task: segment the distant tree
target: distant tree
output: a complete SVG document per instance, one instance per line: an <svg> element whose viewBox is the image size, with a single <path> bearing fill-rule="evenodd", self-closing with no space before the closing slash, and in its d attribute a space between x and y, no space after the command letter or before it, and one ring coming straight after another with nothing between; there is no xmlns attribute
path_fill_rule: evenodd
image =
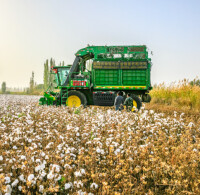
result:
<svg viewBox="0 0 200 195"><path fill-rule="evenodd" d="M2 85L2 93L5 93L6 91L6 82L3 82Z"/></svg>
<svg viewBox="0 0 200 195"><path fill-rule="evenodd" d="M55 59L54 61L51 57L50 61L50 65L49 78L49 86L50 88L48 89L53 90L54 79L54 75L52 74L50 73L52 73L52 69L55 65Z"/></svg>
<svg viewBox="0 0 200 195"><path fill-rule="evenodd" d="M49 71L48 58L44 64L44 90L48 90L47 89L49 85Z"/></svg>
<svg viewBox="0 0 200 195"><path fill-rule="evenodd" d="M37 84L35 87L36 90L40 90L44 89L44 85L42 84Z"/></svg>
<svg viewBox="0 0 200 195"><path fill-rule="evenodd" d="M55 78L53 74L51 74L52 72L52 68L57 65L55 65L55 61L52 57L48 62L48 58L44 64L44 78L43 76L44 82L44 90L47 90L48 86L50 90L53 90L55 82ZM59 66L63 66L65 65L64 61L63 61L59 63Z"/></svg>
<svg viewBox="0 0 200 195"><path fill-rule="evenodd" d="M30 93L30 89L28 87L26 90L27 95L28 94Z"/></svg>
<svg viewBox="0 0 200 195"><path fill-rule="evenodd" d="M54 65L54 61L51 57L50 62L50 69L52 69Z"/></svg>
<svg viewBox="0 0 200 195"><path fill-rule="evenodd" d="M34 78L34 72L32 72L32 77L30 79L30 88L29 86L30 90L30 93L33 93L34 89L34 83L35 85Z"/></svg>

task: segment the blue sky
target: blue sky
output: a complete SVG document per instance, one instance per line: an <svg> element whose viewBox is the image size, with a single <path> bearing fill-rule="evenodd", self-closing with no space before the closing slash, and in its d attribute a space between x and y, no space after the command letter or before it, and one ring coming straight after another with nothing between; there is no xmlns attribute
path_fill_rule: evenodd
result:
<svg viewBox="0 0 200 195"><path fill-rule="evenodd" d="M71 1L65 0L0 0L0 83L6 80L8 87L24 87L28 86L32 70L35 72L35 79L37 83L43 83L43 66L45 59L53 57L57 63L64 60L67 64L71 64L74 59L76 51L88 45L147 45L150 51L153 51L153 56L151 56L153 64L152 71L152 84L156 83L177 81L186 78L191 80L200 75L200 64L198 59L200 51L200 1L196 0L139 0L83 0L75 0Z"/></svg>

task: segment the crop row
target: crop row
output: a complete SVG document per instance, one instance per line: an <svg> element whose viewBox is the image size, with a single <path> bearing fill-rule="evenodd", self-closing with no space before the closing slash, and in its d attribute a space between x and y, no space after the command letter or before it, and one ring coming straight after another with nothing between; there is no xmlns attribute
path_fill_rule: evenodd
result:
<svg viewBox="0 0 200 195"><path fill-rule="evenodd" d="M65 194L149 194L172 194L192 192L196 193L200 193L200 168L199 153L200 145L199 141L200 135L200 129L198 125L188 121L183 113L178 115L176 112L171 116L161 113L156 113L152 110L147 110L143 107L139 113L124 112L117 112L111 108L105 109L97 107L79 108L75 108L47 106L37 106L38 96L23 96L1 95L0 98L0 188L2 193L13 194L52 194L56 193Z"/></svg>

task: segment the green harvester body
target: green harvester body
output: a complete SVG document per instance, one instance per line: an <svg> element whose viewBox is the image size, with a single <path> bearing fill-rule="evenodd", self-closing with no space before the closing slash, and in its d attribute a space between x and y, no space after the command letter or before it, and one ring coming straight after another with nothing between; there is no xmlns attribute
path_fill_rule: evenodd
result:
<svg viewBox="0 0 200 195"><path fill-rule="evenodd" d="M81 101L81 104L88 105L112 106L117 92L121 91L125 96L128 92L135 97L135 96L139 97L141 101L148 102L150 101L149 91L152 89L150 75L152 63L148 55L147 48L145 45L133 46L89 46L78 51L75 55L76 57L73 64L69 66L56 66L52 68L52 72L55 76L55 81L56 85L55 90L56 92L47 90L44 95L40 100L40 105L68 105L68 100L73 101L69 104L72 105L75 96L78 96ZM71 95L71 99L67 99L70 97Z"/></svg>

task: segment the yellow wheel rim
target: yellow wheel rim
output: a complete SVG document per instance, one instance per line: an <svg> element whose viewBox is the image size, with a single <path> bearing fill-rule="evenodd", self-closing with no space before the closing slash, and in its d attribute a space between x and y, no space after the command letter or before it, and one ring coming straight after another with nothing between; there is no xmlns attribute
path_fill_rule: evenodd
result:
<svg viewBox="0 0 200 195"><path fill-rule="evenodd" d="M131 111L132 111L132 112L136 110L137 106L137 103L134 99L133 102L133 107Z"/></svg>
<svg viewBox="0 0 200 195"><path fill-rule="evenodd" d="M81 105L81 101L79 97L75 95L71 95L73 96L69 96L66 102L66 105L70 107L79 107Z"/></svg>

